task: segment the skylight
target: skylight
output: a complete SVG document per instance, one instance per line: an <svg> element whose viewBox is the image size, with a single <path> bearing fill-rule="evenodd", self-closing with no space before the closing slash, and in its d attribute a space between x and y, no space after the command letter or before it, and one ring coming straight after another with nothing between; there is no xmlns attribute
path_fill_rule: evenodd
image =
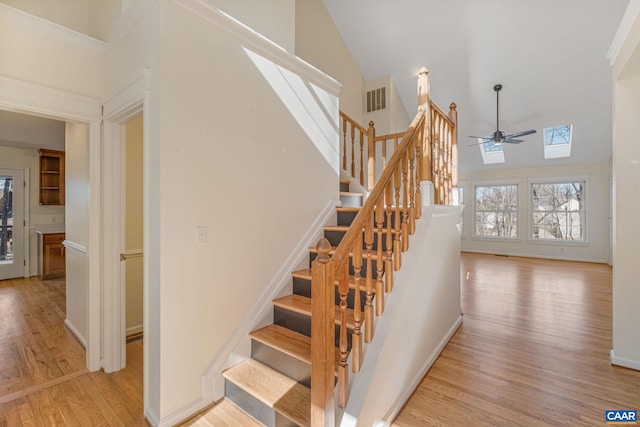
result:
<svg viewBox="0 0 640 427"><path fill-rule="evenodd" d="M478 138L478 145L479 145L484 164L488 164L505 163L505 159L502 144L495 144L495 142L491 140L487 141L486 139L482 138Z"/></svg>
<svg viewBox="0 0 640 427"><path fill-rule="evenodd" d="M563 125L550 128L544 128L544 159L570 157L571 153L572 135L572 125Z"/></svg>

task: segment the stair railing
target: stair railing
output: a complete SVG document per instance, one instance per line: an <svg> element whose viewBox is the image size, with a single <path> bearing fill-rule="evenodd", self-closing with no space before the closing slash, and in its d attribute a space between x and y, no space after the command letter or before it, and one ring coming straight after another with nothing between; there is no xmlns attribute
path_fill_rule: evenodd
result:
<svg viewBox="0 0 640 427"><path fill-rule="evenodd" d="M421 217L422 196L420 186L421 181L438 179L435 194L436 201L443 203L451 198L446 194L454 185L456 168L450 164L455 158L455 114L450 119L430 102L428 91L429 85L427 69L420 70L418 81L419 105L418 110L407 131L403 133L388 162L384 153L385 168L377 179L368 167L369 182L375 182L366 201L338 246L332 254L330 243L322 238L316 246L319 255L312 264L312 317L311 338L312 346L311 417L312 426L334 426L335 396L334 378L337 373L338 405L343 408L348 400L349 372L348 328L352 330L351 341L351 370L355 373L359 372L363 359L363 342L370 343L374 334L374 316L381 316L384 310L384 295L393 289L393 272L401 269L402 253L409 249L409 240L415 229L415 220ZM387 141L392 138L375 137L375 131L372 122L366 132L362 126L351 127L352 141L359 131L360 147L364 145L364 134L368 137L368 164L375 165L375 141ZM351 316L346 304L350 288L354 289L354 306ZM335 323L339 326L339 356L336 361ZM337 283L340 304L336 307L334 294ZM361 310L361 290L364 294L364 309ZM354 278L350 279L350 259ZM401 135L391 135L395 140ZM454 103L451 110L455 113ZM361 178L364 173L361 166Z"/></svg>
<svg viewBox="0 0 640 427"><path fill-rule="evenodd" d="M422 176L426 177L434 183L434 202L440 204L451 204L451 190L457 186L457 112L455 103L451 103L449 113L445 114L435 103L430 100L429 93L428 73L426 69L422 69L419 75L419 90L425 94L419 101L419 105L423 105L430 120L429 132L424 136L424 165L422 165ZM371 121L366 129L345 113L340 111L342 134L341 142L342 148L342 169L370 192L377 181L378 170L383 171L387 165L387 161L398 146L406 132L402 132L383 135L376 135L375 123Z"/></svg>

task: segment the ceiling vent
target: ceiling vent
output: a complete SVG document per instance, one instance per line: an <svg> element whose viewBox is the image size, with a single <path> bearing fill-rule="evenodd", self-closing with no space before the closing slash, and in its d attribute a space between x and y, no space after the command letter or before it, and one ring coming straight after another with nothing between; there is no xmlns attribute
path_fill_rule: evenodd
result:
<svg viewBox="0 0 640 427"><path fill-rule="evenodd" d="M386 86L366 92L367 106L367 113L384 109L386 108Z"/></svg>

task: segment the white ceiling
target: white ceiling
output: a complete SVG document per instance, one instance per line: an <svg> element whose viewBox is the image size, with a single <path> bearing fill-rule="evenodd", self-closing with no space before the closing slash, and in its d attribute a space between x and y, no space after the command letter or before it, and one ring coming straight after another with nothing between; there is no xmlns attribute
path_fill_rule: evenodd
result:
<svg viewBox="0 0 640 427"><path fill-rule="evenodd" d="M0 110L0 146L6 146L29 149L37 149L44 148L61 150L65 150L65 122L29 115L4 110Z"/></svg>
<svg viewBox="0 0 640 427"><path fill-rule="evenodd" d="M390 74L408 112L415 112L417 100L415 75L422 66L429 68L433 100L446 112L451 101L457 103L459 115L459 167L461 172L501 168L515 168L608 161L611 155L612 78L607 53L629 0L386 0L323 0L327 8L367 81ZM467 135L490 135L495 129L495 93L492 87L497 83L504 85L500 95L500 127L506 134L535 128L538 133L524 138L524 144L504 146L506 164L483 165L479 147ZM542 128L573 123L572 157L566 159L543 160Z"/></svg>

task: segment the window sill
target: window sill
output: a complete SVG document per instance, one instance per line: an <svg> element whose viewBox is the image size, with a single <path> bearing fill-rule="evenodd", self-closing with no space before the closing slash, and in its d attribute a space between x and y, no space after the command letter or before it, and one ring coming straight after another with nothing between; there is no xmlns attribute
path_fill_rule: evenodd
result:
<svg viewBox="0 0 640 427"><path fill-rule="evenodd" d="M543 245L558 246L581 247L589 247L589 241L582 241L560 240L552 240L532 239L528 239L528 244Z"/></svg>
<svg viewBox="0 0 640 427"><path fill-rule="evenodd" d="M494 237L482 236L473 236L471 240L484 241L498 242L505 243L519 243L523 240L519 238Z"/></svg>

